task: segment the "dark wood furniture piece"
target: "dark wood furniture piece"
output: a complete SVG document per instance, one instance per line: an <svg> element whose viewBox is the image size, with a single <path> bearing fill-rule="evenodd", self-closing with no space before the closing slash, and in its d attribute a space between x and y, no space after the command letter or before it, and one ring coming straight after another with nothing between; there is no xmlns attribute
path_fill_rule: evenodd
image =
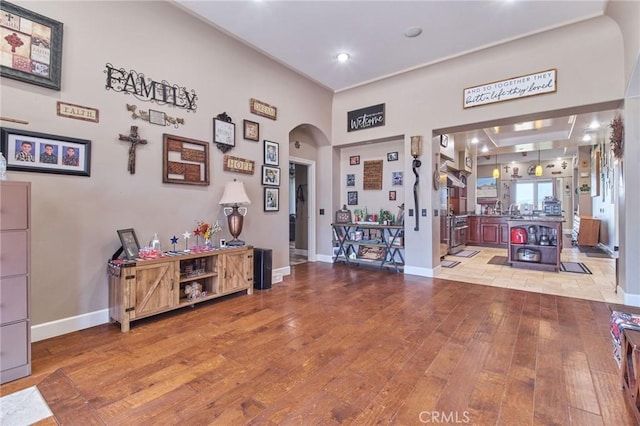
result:
<svg viewBox="0 0 640 426"><path fill-rule="evenodd" d="M537 219L526 219L508 220L509 229L507 234L510 235L512 228L517 227L527 230L531 225L541 230L541 226L546 228L549 236L553 234L553 230L555 230L556 240L556 245L543 245L539 244L539 240L535 243L517 244L509 242L508 247L508 262L514 267L558 272L561 266L560 261L560 256L562 248L562 219L543 219L541 218ZM539 253L540 257L539 261L524 261L518 258L518 254L519 250L532 250ZM540 235L537 235L538 240Z"/></svg>
<svg viewBox="0 0 640 426"><path fill-rule="evenodd" d="M31 182L0 181L0 346L0 384L31 375L30 299L30 208Z"/></svg>
<svg viewBox="0 0 640 426"><path fill-rule="evenodd" d="M507 222L510 216L499 215L493 216L488 215L484 216L480 215L469 215L467 219L468 227L468 236L467 243L471 245L500 248L507 248L509 241L509 227Z"/></svg>
<svg viewBox="0 0 640 426"><path fill-rule="evenodd" d="M629 404L631 409L635 416L637 423L640 424L640 332L628 329L624 329L622 333L621 346L621 373L622 385L626 400Z"/></svg>
<svg viewBox="0 0 640 426"><path fill-rule="evenodd" d="M132 321L209 300L229 294L246 290L247 294L253 294L253 246L244 246L189 254L182 254L154 259L131 262L110 261L108 266L109 284L109 312L111 321L120 323L122 332L128 332ZM195 283L200 285L200 295L196 297L189 297Z"/></svg>

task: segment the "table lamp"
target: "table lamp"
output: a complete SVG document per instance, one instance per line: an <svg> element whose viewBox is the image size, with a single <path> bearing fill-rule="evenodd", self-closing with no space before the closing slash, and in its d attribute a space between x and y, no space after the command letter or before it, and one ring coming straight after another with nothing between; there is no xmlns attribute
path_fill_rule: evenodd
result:
<svg viewBox="0 0 640 426"><path fill-rule="evenodd" d="M228 220L229 231L233 239L227 242L227 246L244 246L245 242L238 239L243 227L243 219L247 212L247 207L239 207L242 205L249 205L251 203L246 193L243 183L235 180L227 183L226 182L222 198L218 204L224 205L224 212Z"/></svg>

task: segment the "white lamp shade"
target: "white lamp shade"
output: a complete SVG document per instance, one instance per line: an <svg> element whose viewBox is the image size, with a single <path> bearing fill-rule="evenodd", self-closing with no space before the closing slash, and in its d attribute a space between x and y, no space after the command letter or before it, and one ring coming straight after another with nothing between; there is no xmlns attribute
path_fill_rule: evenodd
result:
<svg viewBox="0 0 640 426"><path fill-rule="evenodd" d="M219 203L221 205L247 205L251 204L244 187L243 183L235 180L227 183L226 182L222 198Z"/></svg>

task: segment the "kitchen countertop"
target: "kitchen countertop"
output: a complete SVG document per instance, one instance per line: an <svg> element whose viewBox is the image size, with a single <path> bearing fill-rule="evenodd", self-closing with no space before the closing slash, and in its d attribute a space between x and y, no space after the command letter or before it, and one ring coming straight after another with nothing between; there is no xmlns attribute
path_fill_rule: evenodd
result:
<svg viewBox="0 0 640 426"><path fill-rule="evenodd" d="M526 221L530 222L533 221L556 222L564 222L567 220L561 216L521 216L499 215L483 215L469 214L468 217L476 217L499 218L504 218L508 220L515 221Z"/></svg>

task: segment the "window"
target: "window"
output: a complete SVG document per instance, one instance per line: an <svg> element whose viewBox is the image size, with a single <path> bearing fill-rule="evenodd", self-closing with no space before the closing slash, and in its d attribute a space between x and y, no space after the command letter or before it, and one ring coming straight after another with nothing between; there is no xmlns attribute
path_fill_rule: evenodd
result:
<svg viewBox="0 0 640 426"><path fill-rule="evenodd" d="M515 201L517 205L529 204L533 205L533 210L542 210L542 203L545 197L553 197L553 184L552 180L536 180L534 181L521 181L516 183L515 196Z"/></svg>

